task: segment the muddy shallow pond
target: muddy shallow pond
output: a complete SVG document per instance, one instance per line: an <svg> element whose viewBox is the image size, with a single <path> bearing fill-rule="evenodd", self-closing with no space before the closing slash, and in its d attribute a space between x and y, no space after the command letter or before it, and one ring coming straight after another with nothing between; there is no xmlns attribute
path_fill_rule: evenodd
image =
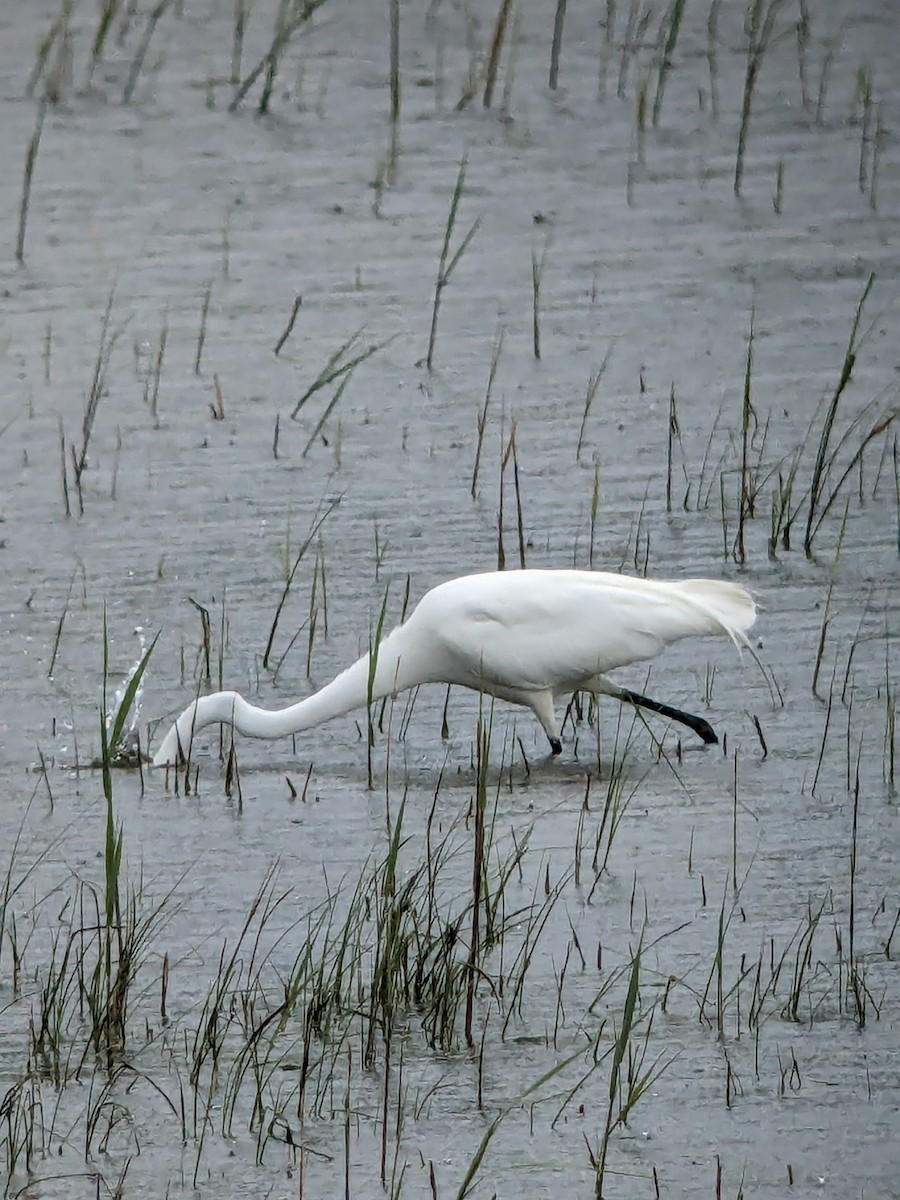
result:
<svg viewBox="0 0 900 1200"><path fill-rule="evenodd" d="M806 1197L894 1197L900 1168L900 916L896 736L900 459L897 437L900 53L890 4L822 4L468 5L447 0L399 5L397 122L391 126L391 5L176 0L168 5L32 2L0 13L2 324L0 331L0 1170L7 1195ZM230 686L266 707L286 704L330 680L433 584L462 573L523 565L737 579L755 593L761 613L742 658L724 639L685 642L616 678L711 720L721 745L704 749L680 728L584 697L569 711L558 761L529 713L436 684L375 709L349 715L291 740L198 737L191 774L101 768L103 713L115 718L137 663L153 647L122 721L146 750L198 691ZM429 366L429 337L442 250L444 274Z"/></svg>

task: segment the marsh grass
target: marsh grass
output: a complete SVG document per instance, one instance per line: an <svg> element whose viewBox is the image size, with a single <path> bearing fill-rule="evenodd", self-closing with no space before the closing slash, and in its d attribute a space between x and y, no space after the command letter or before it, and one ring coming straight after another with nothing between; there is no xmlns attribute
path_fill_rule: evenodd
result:
<svg viewBox="0 0 900 1200"><path fill-rule="evenodd" d="M378 661L378 653L382 640L389 599L389 588L385 588L376 623L374 634L370 634L367 691L367 785L369 790L373 790L373 752L376 742L373 715L373 693Z"/></svg>
<svg viewBox="0 0 900 1200"><path fill-rule="evenodd" d="M884 724L882 770L883 778L892 796L896 791L896 753L897 711L896 694L891 677L886 651L884 690Z"/></svg>
<svg viewBox="0 0 900 1200"><path fill-rule="evenodd" d="M869 185L870 167L874 138L873 134L875 106L873 98L873 78L871 70L864 66L858 69L855 101L861 108L860 127L860 147L858 165L858 185L860 193L864 195Z"/></svg>
<svg viewBox="0 0 900 1200"><path fill-rule="evenodd" d="M589 542L588 561L589 569L593 569L598 515L600 510L600 474L599 465L595 465L593 477L592 490L590 506L590 519Z"/></svg>
<svg viewBox="0 0 900 1200"><path fill-rule="evenodd" d="M591 865L594 873L594 879L587 901L592 899L602 877L609 869L609 862L617 834L633 800L647 777L646 772L633 781L631 770L631 754L635 732L640 725L636 711L632 715L628 731L622 736L623 710L620 706L617 716L615 736L608 768L609 772L601 816L594 837L594 846ZM586 790L585 800L587 804L588 795ZM587 786L590 789L590 779Z"/></svg>
<svg viewBox="0 0 900 1200"><path fill-rule="evenodd" d="M711 119L714 123L718 121L720 110L718 62L718 20L721 7L721 0L711 0L706 22L707 36L707 42L706 55L709 75Z"/></svg>
<svg viewBox="0 0 900 1200"><path fill-rule="evenodd" d="M207 687L211 686L211 653L212 647L211 620L209 610L189 595L188 602L199 612L201 623L201 643L202 667L201 680Z"/></svg>
<svg viewBox="0 0 900 1200"><path fill-rule="evenodd" d="M479 229L481 218L476 218L453 253L451 255L451 244L461 201L464 194L468 155L466 151L461 157L457 177L452 196L446 224L435 286L432 314L427 353L425 362L428 372L432 371L439 313L443 292L459 263Z"/></svg>
<svg viewBox="0 0 900 1200"><path fill-rule="evenodd" d="M505 330L501 326L496 339L492 356L485 393L485 398L477 417L477 436L475 457L470 492L473 500L477 499L477 486L489 406L495 380L503 348Z"/></svg>
<svg viewBox="0 0 900 1200"><path fill-rule="evenodd" d="M356 880L348 879L305 916L283 923L290 891L278 885L276 865L267 873L235 941L223 943L218 968L197 1024L188 1083L193 1100L193 1127L198 1138L195 1173L201 1169L207 1139L221 1120L220 1132L231 1137L239 1111L249 1103L250 1127L258 1132L260 1151L283 1123L287 1140L300 1144L304 1119L329 1115L335 1073L345 1074L347 1092L361 1084L352 1062L380 1077L382 1119L394 1108L395 1146L401 1140L407 1105L402 1101L404 1052L395 1035L413 1020L428 1045L446 1052L462 1041L475 1042L474 1016L487 1005L509 1021L521 1013L525 983L546 924L569 878L568 874L522 908L505 899L529 837L518 838L507 853L497 845L496 803L501 781L483 754L473 804L478 850L472 857L471 889L457 890L463 845L454 830L437 837L434 806L426 826L427 856L407 849L404 799L388 823L385 856L366 863ZM396 1183L402 1168L395 1152L393 1168L382 1124L381 1168ZM294 944L299 950L289 970L274 970L276 953L281 957ZM294 1064L294 1083L285 1089L277 1082L289 1064ZM489 742L489 727L483 722L478 733L483 750ZM397 1101L390 1101L394 1077Z"/></svg>
<svg viewBox="0 0 900 1200"><path fill-rule="evenodd" d="M551 91L555 91L558 85L559 65L567 4L567 0L556 0L556 5L551 46L548 86Z"/></svg>
<svg viewBox="0 0 900 1200"><path fill-rule="evenodd" d="M545 264L550 242L548 237L539 259L533 249L531 257L532 271L532 315L533 355L536 360L541 360L540 294Z"/></svg>
<svg viewBox="0 0 900 1200"><path fill-rule="evenodd" d="M849 477L858 466L868 445L890 427L897 413L893 410L879 416L862 438L847 464L843 464L836 482L831 483L838 470L838 457L868 410L863 410L833 446L832 441L839 406L850 381L862 341L859 337L859 328L864 306L875 282L875 276L873 272L869 277L855 312L838 382L823 412L818 443L809 489L806 529L804 537L804 549L808 558L812 557L814 540Z"/></svg>
<svg viewBox="0 0 900 1200"><path fill-rule="evenodd" d="M112 29L113 23L122 6L122 0L100 0L97 24L92 41L87 78L87 88L91 88L96 69L102 58L107 39Z"/></svg>
<svg viewBox="0 0 900 1200"><path fill-rule="evenodd" d="M627 989L610 1057L606 1109L596 1148L586 1141L590 1163L594 1176L594 1194L599 1200L603 1197L612 1135L619 1125L626 1125L634 1108L673 1062L676 1055L666 1059L662 1053L648 1064L654 1013L642 1011L640 1000L641 964L643 949L643 931L628 968Z"/></svg>
<svg viewBox="0 0 900 1200"><path fill-rule="evenodd" d="M399 153L399 131L401 108L400 51L400 0L389 0L389 63L390 85L390 123L389 178L393 181Z"/></svg>
<svg viewBox="0 0 900 1200"><path fill-rule="evenodd" d="M70 446L72 464L78 500L79 515L84 516L83 474L88 464L88 452L96 416L100 402L106 390L107 371L115 344L127 326L128 320L115 329L111 329L111 321L115 289L110 292L102 321L100 337L91 384L82 418L81 445L77 452L74 445ZM64 466L64 494L68 514L68 485Z"/></svg>
<svg viewBox="0 0 900 1200"><path fill-rule="evenodd" d="M752 400L752 373L755 315L755 302L751 309L747 348L742 405L741 432L740 491L737 537L735 552L735 558L742 566L746 561L745 532L745 522L754 516L755 508L755 489L751 487L750 472L750 453L751 439L758 425L756 413Z"/></svg>
<svg viewBox="0 0 900 1200"><path fill-rule="evenodd" d="M38 84L45 73L55 45L57 51L54 66L47 75L43 96L51 103L56 104L62 99L65 81L71 83L71 17L76 0L61 0L59 12L37 47L34 64L25 89L25 97L31 99L34 95Z"/></svg>
<svg viewBox="0 0 900 1200"><path fill-rule="evenodd" d="M32 795L8 844L8 856L0 894L0 969L3 964L4 950L8 945L12 960L11 968L8 974L10 991L14 997L19 995L20 989L22 956L25 948L20 939L13 905L16 898L42 864L56 850L58 839L51 839L30 863L19 868L17 864L24 833L35 800ZM0 980L4 975L0 970Z"/></svg>
<svg viewBox="0 0 900 1200"><path fill-rule="evenodd" d="M518 455L516 445L516 427L513 421L507 442L500 458L497 527L497 570L506 570L506 553L504 535L505 493L505 478L508 465L512 464L513 481L516 511L517 546L520 569L526 569L526 540L519 473Z"/></svg>
<svg viewBox="0 0 900 1200"><path fill-rule="evenodd" d="M667 433L666 513L672 513L672 507L674 448L676 441L678 445L681 458L681 466L685 484L685 490L681 506L687 511L689 501L691 486L685 463L685 454L680 423L678 416L675 386L673 381L670 388Z"/></svg>
<svg viewBox="0 0 900 1200"><path fill-rule="evenodd" d="M587 424L598 388L607 368L612 346L607 351L601 364L597 371L590 373L586 389L584 404L576 449L576 462L580 461L581 453L583 447Z"/></svg>
<svg viewBox="0 0 900 1200"><path fill-rule="evenodd" d="M122 104L128 106L131 101L140 76L147 53L158 23L172 4L173 0L159 0L148 14L144 29L123 88Z"/></svg>
<svg viewBox="0 0 900 1200"><path fill-rule="evenodd" d="M291 312L286 326L276 343L274 347L274 354L278 356L291 334L293 330L302 302L302 294L297 294L294 299Z"/></svg>
<svg viewBox="0 0 900 1200"><path fill-rule="evenodd" d="M284 587L276 607L262 659L263 669L268 668L275 638L283 610L291 591L296 574L311 545L313 545L324 523L340 502L339 497L326 505L323 512L320 504L319 511L315 514L310 530L291 563L285 562L286 572Z"/></svg>
<svg viewBox="0 0 900 1200"><path fill-rule="evenodd" d="M776 177L775 190L773 196L773 209L776 215L781 215L783 210L785 165L783 160L779 160L776 166Z"/></svg>
<svg viewBox="0 0 900 1200"><path fill-rule="evenodd" d="M822 59L817 90L815 117L815 125L820 128L823 126L826 107L827 93L836 51L838 47L839 39L828 39Z"/></svg>
<svg viewBox="0 0 900 1200"><path fill-rule="evenodd" d="M666 85L676 47L686 0L671 0L671 4L663 19L659 35L664 42L657 75L657 85L652 108L652 123L654 128L658 127L661 117ZM662 31L665 30L665 37L662 39Z"/></svg>
<svg viewBox="0 0 900 1200"><path fill-rule="evenodd" d="M59 652L65 620L68 614L72 593L78 572L77 566L71 576L63 606L56 625L50 662L48 666L47 677L52 679Z"/></svg>
<svg viewBox="0 0 900 1200"><path fill-rule="evenodd" d="M802 522L804 552L812 559L816 541L844 498L845 517L854 483L859 505L865 504L867 454L883 438L871 495L875 496L890 450L890 432L899 411L893 403L883 404L884 393L857 407L849 419L842 420L859 352L875 326L861 331L862 313L875 281L871 274L857 305L839 375L833 390L822 397L799 442L775 459L768 450L778 431L769 412L763 419L757 412L753 385L756 311L752 310L745 363L739 433L728 438L714 460L722 436L720 409L710 429L697 483L694 490L695 506L701 512L709 507L715 489L718 493L723 555L745 566L750 556L749 527L760 511L768 510L769 529L766 542L769 559L791 550L796 526ZM731 480L737 476L737 501Z"/></svg>
<svg viewBox="0 0 900 1200"><path fill-rule="evenodd" d="M808 50L811 34L811 19L808 0L798 0L799 16L796 25L796 33L798 72L802 107L805 113L810 112L812 106L808 78Z"/></svg>
<svg viewBox="0 0 900 1200"><path fill-rule="evenodd" d="M649 4L642 8L639 0L630 0L622 46L617 83L617 97L623 100L626 94L629 70L632 59L636 56L639 47L643 41L654 14L654 7Z"/></svg>
<svg viewBox="0 0 900 1200"><path fill-rule="evenodd" d="M363 332L364 326L349 337L330 357L312 382L301 395L290 414L295 421L303 407L312 397L335 381L340 381L341 385L329 404L328 413L334 408L343 390L356 368L388 345L391 339L358 349L357 343ZM320 423L319 428L324 424L324 418ZM310 440L314 441L317 434Z"/></svg>
<svg viewBox="0 0 900 1200"><path fill-rule="evenodd" d="M145 384L145 400L149 407L154 427L159 428L158 403L159 393L168 337L168 313L164 310L161 320L160 332L155 355L153 360L151 372Z"/></svg>
<svg viewBox="0 0 900 1200"><path fill-rule="evenodd" d="M733 185L734 195L739 198L741 194L744 170L744 161L756 83L764 58L772 39L779 10L783 6L784 0L753 0L748 12L746 29L748 38L747 57Z"/></svg>
<svg viewBox="0 0 900 1200"><path fill-rule="evenodd" d="M483 107L488 110L492 103L503 45L510 15L513 7L513 0L499 0L499 6L493 29L485 74L485 83L483 95Z"/></svg>
<svg viewBox="0 0 900 1200"><path fill-rule="evenodd" d="M324 4L326 0L302 0L298 4L292 0L279 0L274 20L271 41L265 54L237 85L228 109L232 113L236 111L260 77L264 76L257 111L261 116L267 113L284 54L290 44L319 8ZM233 76L243 42L246 11L240 6L235 9L234 30L232 49L232 72Z"/></svg>
<svg viewBox="0 0 900 1200"><path fill-rule="evenodd" d="M229 82L232 87L238 87L240 83L240 76L244 37L249 9L249 0L234 0L234 8L232 24L232 43Z"/></svg>
<svg viewBox="0 0 900 1200"><path fill-rule="evenodd" d="M124 876L124 828L115 811L111 770L119 764L119 751L155 640L133 670L115 713L108 710L109 645L105 619L103 635L103 683L100 721L102 790L106 809L102 853L102 877L100 882L78 881L63 903L51 943L49 962L42 966L36 1011L28 1032L35 1078L46 1078L62 1089L70 1077L79 1078L84 1070L91 1072L90 1057L112 1078L123 1066L135 979L164 920L172 891L155 904L148 903L141 884L129 885ZM4 896L7 903L15 893L8 875ZM93 1138L90 1121L87 1127L87 1154Z"/></svg>
<svg viewBox="0 0 900 1200"><path fill-rule="evenodd" d="M206 338L207 323L214 280L210 279L205 287L201 307L201 313L194 364L194 375L199 376L201 372L201 364Z"/></svg>
<svg viewBox="0 0 900 1200"><path fill-rule="evenodd" d="M38 103L34 130L27 149L25 158L16 245L16 261L20 266L24 265L25 258L24 254L27 223L34 169L39 149L46 111L47 101L43 99Z"/></svg>

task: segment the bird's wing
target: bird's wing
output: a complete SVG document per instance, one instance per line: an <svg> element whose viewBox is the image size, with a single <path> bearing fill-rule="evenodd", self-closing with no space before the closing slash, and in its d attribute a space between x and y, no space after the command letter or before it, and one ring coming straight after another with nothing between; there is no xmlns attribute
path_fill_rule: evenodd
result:
<svg viewBox="0 0 900 1200"><path fill-rule="evenodd" d="M468 594L461 593L448 608L436 630L445 651L470 686L488 685L512 691L573 690L593 677L623 665L654 657L669 643L692 634L726 632L674 584L670 592L661 585L647 586L647 581L585 572L523 572L473 577Z"/></svg>

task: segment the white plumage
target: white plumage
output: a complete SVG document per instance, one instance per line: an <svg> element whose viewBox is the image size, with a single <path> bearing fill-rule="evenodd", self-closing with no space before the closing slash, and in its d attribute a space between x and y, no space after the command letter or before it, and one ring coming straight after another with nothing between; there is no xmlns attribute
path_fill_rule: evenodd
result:
<svg viewBox="0 0 900 1200"><path fill-rule="evenodd" d="M441 682L468 687L531 709L548 735L554 754L561 751L555 702L579 689L604 694L658 712L691 728L706 742L716 742L716 735L707 721L620 687L605 676L615 668L654 657L669 644L689 636L726 635L740 648L756 616L754 600L744 588L731 582L699 579L667 582L592 571L532 569L465 576L445 582L426 593L404 624L391 632L378 646L371 690L369 655L364 656L316 693L284 709L271 711L252 706L234 691L201 697L187 708L165 736L152 762L167 766L188 755L194 734L208 725L225 722L246 736L269 738L301 732L375 700L426 683Z"/></svg>

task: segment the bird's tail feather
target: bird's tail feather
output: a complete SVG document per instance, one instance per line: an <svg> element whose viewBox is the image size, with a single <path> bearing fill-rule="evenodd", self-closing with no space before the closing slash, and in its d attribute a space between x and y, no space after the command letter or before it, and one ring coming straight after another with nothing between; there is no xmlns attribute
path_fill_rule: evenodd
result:
<svg viewBox="0 0 900 1200"><path fill-rule="evenodd" d="M729 636L738 650L750 646L746 634L756 619L756 604L749 592L739 584L720 580L694 579L679 582L676 587L696 608L704 613L725 633Z"/></svg>

